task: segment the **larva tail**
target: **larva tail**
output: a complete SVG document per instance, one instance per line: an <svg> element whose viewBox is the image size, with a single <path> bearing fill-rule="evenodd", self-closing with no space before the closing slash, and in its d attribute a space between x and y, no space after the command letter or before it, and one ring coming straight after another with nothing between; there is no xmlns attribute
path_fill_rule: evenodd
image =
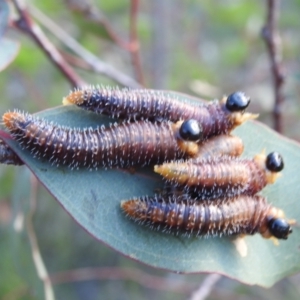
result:
<svg viewBox="0 0 300 300"><path fill-rule="evenodd" d="M177 180L175 181L181 184L185 183L189 178L189 176L188 169L184 167L184 163L182 166L179 162L174 162L176 163L170 162L172 163L164 163L161 165L155 165L154 167L154 171L162 176L167 180Z"/></svg>
<svg viewBox="0 0 300 300"><path fill-rule="evenodd" d="M130 217L137 220L145 220L146 218L147 204L143 201L138 201L137 199L134 199L130 200L123 200L120 205L122 210Z"/></svg>
<svg viewBox="0 0 300 300"><path fill-rule="evenodd" d="M18 112L8 112L3 115L2 120L6 128L10 130L14 130L18 128L18 123L24 121L25 121L24 115Z"/></svg>
<svg viewBox="0 0 300 300"><path fill-rule="evenodd" d="M63 98L63 102L62 100L63 105L79 105L83 103L86 99L86 92L83 90L77 90L73 92L72 92L67 96Z"/></svg>

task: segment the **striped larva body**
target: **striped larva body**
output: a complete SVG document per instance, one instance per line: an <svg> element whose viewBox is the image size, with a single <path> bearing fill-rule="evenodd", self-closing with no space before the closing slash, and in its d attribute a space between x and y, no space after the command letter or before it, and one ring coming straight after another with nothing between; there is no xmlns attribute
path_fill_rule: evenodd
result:
<svg viewBox="0 0 300 300"><path fill-rule="evenodd" d="M162 92L144 89L140 90L136 89L100 88L86 87L76 90L63 99L64 105L74 104L84 109L107 115L115 118L132 119L168 120L174 122L181 120L194 119L198 121L202 127L203 131L203 136L205 139L216 135L229 133L237 126L250 119L256 118L256 115L244 112L251 100L245 96L243 92L237 92L219 101L215 101L205 104L194 105L182 102L175 98L170 96L165 96Z"/></svg>
<svg viewBox="0 0 300 300"><path fill-rule="evenodd" d="M253 196L243 195L231 198L224 198L213 201L195 201L190 198L170 196L168 197L159 196L149 197L143 197L121 202L121 208L129 217L136 221L154 228L158 228L168 232L191 234L202 236L245 235L252 235L259 232L264 238L269 238L274 237L280 239L287 239L288 235L292 232L290 226L294 222L283 219L283 212L267 203L265 198L257 195Z"/></svg>
<svg viewBox="0 0 300 300"><path fill-rule="evenodd" d="M276 152L272 152L267 157L264 153L256 155L253 159L242 159L226 156L222 156L205 160L201 159L190 159L186 161L177 161L154 166L154 171L160 174L171 183L173 183L190 191L195 192L200 195L204 200L208 197L213 198L217 198L223 195L230 196L234 196L240 194L244 194L253 195L263 189L267 184L271 184L275 182L279 175L279 171L283 170L283 161L281 156Z"/></svg>
<svg viewBox="0 0 300 300"><path fill-rule="evenodd" d="M179 136L179 129L182 122L178 122L174 124L170 122L153 123L146 121L119 124L106 128L98 128L76 129L59 126L41 119L36 118L31 115L18 112L9 112L3 115L4 123L11 133L14 138L20 143L22 147L27 148L32 152L34 156L44 158L56 165L66 165L72 168L83 167L91 168L104 167L128 167L137 165L142 166L195 155L198 151L198 144L194 142L182 140Z"/></svg>

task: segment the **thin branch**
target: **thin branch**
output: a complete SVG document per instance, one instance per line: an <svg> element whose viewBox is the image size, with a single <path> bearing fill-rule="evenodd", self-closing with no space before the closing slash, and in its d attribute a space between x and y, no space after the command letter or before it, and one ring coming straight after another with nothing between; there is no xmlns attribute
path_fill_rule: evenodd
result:
<svg viewBox="0 0 300 300"><path fill-rule="evenodd" d="M132 45L134 45L134 46L131 51L132 61L133 65L135 69L136 75L138 82L142 84L143 85L145 85L143 71L142 73L142 68L140 58L140 46L138 38L137 29L137 19L139 4L139 0L131 0L130 15L130 40Z"/></svg>
<svg viewBox="0 0 300 300"><path fill-rule="evenodd" d="M282 121L282 109L284 101L284 98L282 90L285 78L282 62L282 56L281 41L277 26L279 14L280 0L267 0L267 12L266 23L262 30L262 36L265 41L270 59L271 63L271 68L273 79L274 88L275 96L275 100L273 112L274 120L274 126L275 130L282 133L283 128Z"/></svg>
<svg viewBox="0 0 300 300"><path fill-rule="evenodd" d="M122 39L115 31L111 25L109 21L101 11L94 5L93 1L89 1L67 0L66 2L69 9L80 13L88 20L95 23L104 28L111 39L119 46L129 52L130 52L134 69L136 74L136 78L141 85L144 85L144 76L142 70L140 59L140 47L138 39L137 30L137 17L139 2L139 0L131 0L130 11L130 41L128 42Z"/></svg>
<svg viewBox="0 0 300 300"><path fill-rule="evenodd" d="M114 280L130 280L134 281L147 288L156 290L169 291L186 294L190 293L195 286L186 282L176 281L172 281L168 279L147 274L137 269L125 268L101 267L103 268L84 268L76 270L72 270L58 273L50 275L50 279L53 284L60 284L69 282L89 280L105 280L109 279Z"/></svg>
<svg viewBox="0 0 300 300"><path fill-rule="evenodd" d="M26 227L32 251L32 255L35 266L37 271L38 277L42 280L44 284L45 300L55 300L53 289L51 282L49 279L48 273L42 258L39 248L36 235L34 230L33 221L33 217L36 209L37 199L37 193L38 181L32 174L31 179L31 192L30 207L30 211L27 217Z"/></svg>
<svg viewBox="0 0 300 300"><path fill-rule="evenodd" d="M35 7L31 7L31 11L33 16L44 26L58 39L70 49L89 64L94 72L104 75L121 84L122 85L133 88L141 88L142 86L132 78L117 70L110 65L100 60L93 54L83 47L60 27Z"/></svg>
<svg viewBox="0 0 300 300"><path fill-rule="evenodd" d="M13 23L16 27L24 32L30 36L48 57L64 75L69 81L73 86L81 86L87 84L80 77L67 63L60 54L52 43L48 39L41 29L32 19L27 9L23 6L19 0L12 0L13 3L19 15L19 19Z"/></svg>
<svg viewBox="0 0 300 300"><path fill-rule="evenodd" d="M196 291L194 291L189 300L203 300L207 298L207 297L211 292L214 286L222 277L220 274L209 274L204 280Z"/></svg>
<svg viewBox="0 0 300 300"><path fill-rule="evenodd" d="M78 0L67 0L66 3L69 9L80 13L88 20L105 28L106 31L110 38L119 46L129 52L135 51L136 45L130 41L128 42L122 39L115 31L111 25L107 18L96 6L92 1L84 0L86 1Z"/></svg>

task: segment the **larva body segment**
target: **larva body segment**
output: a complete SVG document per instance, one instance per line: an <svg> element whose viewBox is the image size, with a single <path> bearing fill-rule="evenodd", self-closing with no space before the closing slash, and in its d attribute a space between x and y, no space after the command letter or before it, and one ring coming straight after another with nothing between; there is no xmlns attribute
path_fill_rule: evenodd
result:
<svg viewBox="0 0 300 300"><path fill-rule="evenodd" d="M243 93L239 92L233 94L219 101L214 101L204 104L194 105L182 102L175 98L170 96L165 96L162 92L144 89L129 89L84 87L76 90L63 99L63 104L74 104L84 109L117 118L132 119L168 120L174 122L181 120L195 119L200 123L203 129L203 136L205 139L216 135L229 133L237 126L249 119L257 118L257 115L243 112L251 101Z"/></svg>
<svg viewBox="0 0 300 300"><path fill-rule="evenodd" d="M4 123L14 137L24 148L28 148L36 157L40 157L48 160L56 165L67 165L72 168L83 167L91 168L104 167L126 167L138 165L142 166L185 157L192 155L198 151L198 147L196 143L181 140L178 136L178 131L181 124L174 124L169 122L153 123L148 121L118 124L106 129L100 128L75 129L59 126L41 119L36 118L31 115L18 112L11 112L4 114L3 119Z"/></svg>
<svg viewBox="0 0 300 300"><path fill-rule="evenodd" d="M199 146L199 151L194 159L199 159L206 160L213 157L224 156L237 157L241 155L244 151L244 147L242 139L236 136L230 135L220 135L210 138L209 140L202 142Z"/></svg>
<svg viewBox="0 0 300 300"><path fill-rule="evenodd" d="M0 163L7 164L18 165L22 165L24 164L16 154L1 140L0 141Z"/></svg>
<svg viewBox="0 0 300 300"><path fill-rule="evenodd" d="M268 238L273 237L286 239L291 232L290 223L282 219L283 212L267 203L266 199L260 196L250 196L244 195L231 198L224 198L214 201L209 201L199 202L189 198L174 196L165 197L161 196L147 197L143 197L121 202L121 208L129 217L136 221L154 228L159 228L165 231L176 233L194 234L201 236L244 235L242 234L252 235L259 232L263 237ZM274 222L278 224L278 220L282 220L282 225L281 230L274 230Z"/></svg>
<svg viewBox="0 0 300 300"><path fill-rule="evenodd" d="M278 171L270 170L267 163L267 156L264 154L260 154L251 159L241 159L232 157L224 156L214 158L210 158L206 160L200 159L190 159L186 161L177 161L154 166L154 171L160 174L171 183L175 184L189 191L196 192L204 199L208 197L213 198L217 198L225 195L230 197L241 194L253 195L260 191L268 184L274 183L279 176ZM281 166L280 171L283 170Z"/></svg>

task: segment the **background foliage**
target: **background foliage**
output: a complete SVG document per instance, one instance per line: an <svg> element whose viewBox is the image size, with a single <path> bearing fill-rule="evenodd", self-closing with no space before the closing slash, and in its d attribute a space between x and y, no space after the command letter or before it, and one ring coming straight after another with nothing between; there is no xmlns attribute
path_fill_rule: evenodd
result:
<svg viewBox="0 0 300 300"><path fill-rule="evenodd" d="M165 1L141 1L138 17L138 31L141 47L140 55L147 87L170 89L209 98L218 97L236 90L243 90L252 97L251 111L260 113L260 120L272 126L273 93L269 61L264 44L260 37L260 31L265 21L265 6L263 1L190 1L169 0ZM25 219L32 210L32 199L37 199L33 222L41 252L49 273L54 275L61 271L93 267L98 268L100 280L72 280L68 283L54 285L57 299L93 299L100 295L113 299L146 299L161 298L183 299L191 293L206 275L178 275L148 268L125 258L96 241L82 230L35 180L25 168L0 165L0 277L0 299L42 299L43 287L37 276L29 246ZM8 29L4 35L21 43L20 51L13 63L0 74L0 87L2 92L0 114L13 108L34 112L61 104L61 98L69 92L71 86L30 39L15 29ZM30 2L58 24L79 42L102 60L112 65L122 72L134 77L134 70L128 53L109 38L106 33L77 13L71 12L67 5L69 1L45 1ZM281 3L281 15L279 25L282 40L283 56L287 76L283 91L286 98L284 106L284 135L300 140L299 130L299 57L297 53L300 41L298 35L300 1L293 0ZM236 299L299 299L298 275L283 280L267 291L258 287L248 287L226 278L222 279L215 288L209 298ZM129 1L95 1L96 5L109 20L110 24L123 39L127 40L129 28ZM148 288L156 277L136 276L145 280L142 285L130 280L119 271L124 268L136 268L154 276L162 276L163 291ZM78 69L79 74L90 84L116 84L105 76L94 74L89 70ZM49 38L64 52L70 51L45 30ZM31 186L37 187L32 191ZM112 278L121 280L108 280Z"/></svg>

